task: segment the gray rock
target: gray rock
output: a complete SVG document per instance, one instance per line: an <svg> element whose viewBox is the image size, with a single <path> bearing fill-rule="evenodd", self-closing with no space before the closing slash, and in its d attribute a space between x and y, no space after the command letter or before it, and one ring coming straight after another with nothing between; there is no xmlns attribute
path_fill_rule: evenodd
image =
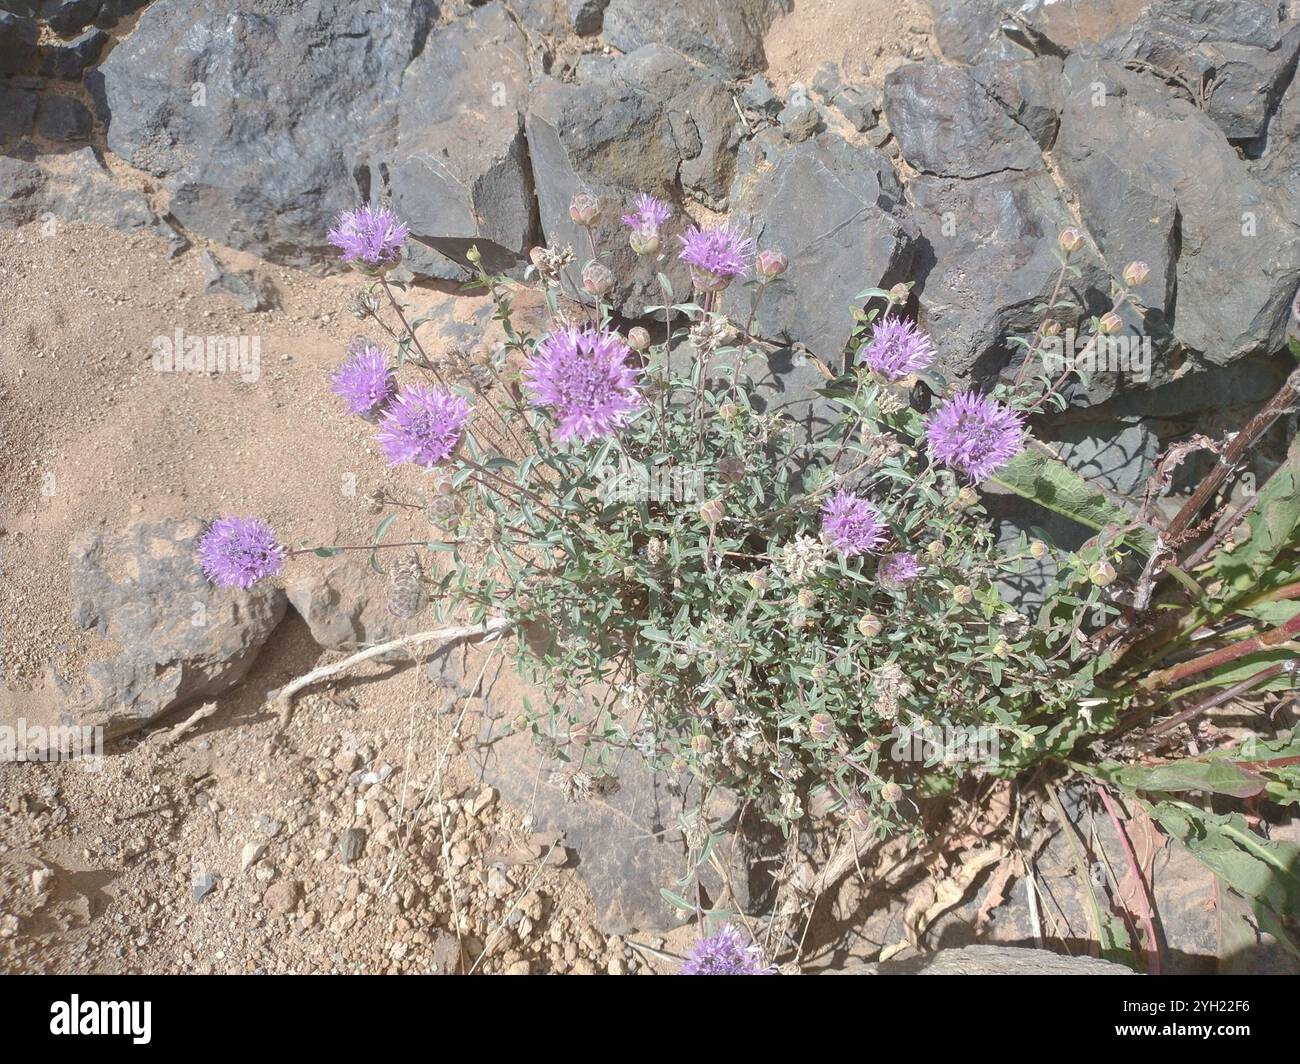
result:
<svg viewBox="0 0 1300 1064"><path fill-rule="evenodd" d="M329 559L313 559L307 564L297 566L286 577L285 587L289 602L308 625L314 638L321 646L331 649L355 649L361 645L385 642L422 629L427 620L419 614L406 620L392 615L387 606L389 577L373 572L364 556L344 553Z"/></svg>
<svg viewBox="0 0 1300 1064"><path fill-rule="evenodd" d="M233 295L248 312L256 312L270 309L279 303L271 282L257 276L253 271L229 271L210 250L205 249L200 254L200 262L204 270L204 296L219 292Z"/></svg>
<svg viewBox="0 0 1300 1064"><path fill-rule="evenodd" d="M766 64L763 39L773 20L789 7L785 0L683 0L669 5L657 0L610 0L604 16L604 33L607 40L627 54L649 44L662 43L695 58L742 74L764 68Z"/></svg>
<svg viewBox="0 0 1300 1064"><path fill-rule="evenodd" d="M61 684L60 699L63 716L82 725L102 726L110 739L143 726L187 702L214 698L242 680L287 608L282 590L264 582L247 591L216 588L205 579L196 560L197 544L203 528L199 521L136 522L117 534L102 527L87 530L74 541L69 552L74 624L94 629L119 648L115 657L92 662L81 685Z"/></svg>
<svg viewBox="0 0 1300 1064"><path fill-rule="evenodd" d="M890 163L878 150L851 145L830 132L796 146L763 137L745 147L734 186L732 222L751 234L760 248L777 248L789 256L789 273L768 287L759 308L754 331L770 339L802 344L835 368L854 325L855 296L868 286L888 286L911 277L917 229L900 214L902 192ZM753 292L748 286L734 285L725 292L721 307L736 321L746 321Z"/></svg>
<svg viewBox="0 0 1300 1064"><path fill-rule="evenodd" d="M822 116L817 106L810 102L793 103L784 108L778 116L778 122L787 138L795 143L807 140L823 128Z"/></svg>
<svg viewBox="0 0 1300 1064"><path fill-rule="evenodd" d="M95 25L104 28L110 28L114 26L122 19L134 13L148 4L152 0L102 0L98 13L95 18Z"/></svg>
<svg viewBox="0 0 1300 1064"><path fill-rule="evenodd" d="M1059 976L1134 975L1132 970L1120 964L1087 956L1062 955L1047 949L1023 948L986 945L974 945L957 948L947 948L924 954L909 953L884 962L852 965L822 973L836 975L930 975L945 976L978 975Z"/></svg>
<svg viewBox="0 0 1300 1064"><path fill-rule="evenodd" d="M53 43L45 48L40 67L40 74L66 80L79 80L84 70L97 60L108 37L103 29L91 28L69 41Z"/></svg>
<svg viewBox="0 0 1300 1064"><path fill-rule="evenodd" d="M80 32L90 24L98 12L101 0L44 0L41 9L41 14L53 31L64 37L70 37Z"/></svg>
<svg viewBox="0 0 1300 1064"><path fill-rule="evenodd" d="M969 180L918 175L909 184L909 195L915 208L915 219L929 245L918 294L924 322L941 354L941 369L951 378L966 383L991 380L1017 353L1007 340L1010 334L1027 334L1036 329L1042 313L1034 308L1049 296L1060 266L1055 254L1057 233L1073 222L1052 179L1046 172L1021 173L1009 171ZM1075 303L1097 311L1108 308L1109 284L1098 263L1085 254L1077 260L1084 268L1083 276L1068 283Z"/></svg>
<svg viewBox="0 0 1300 1064"><path fill-rule="evenodd" d="M417 236L433 247L408 244L407 264L418 274L449 279L464 277L463 254L470 242L479 243L481 251L497 247L521 260L533 241L536 223L522 119L530 80L526 38L501 4L491 3L432 33L422 53L405 70L398 110L398 137L390 172L393 208Z"/></svg>
<svg viewBox="0 0 1300 1064"><path fill-rule="evenodd" d="M884 107L890 126L908 163L922 172L942 176L970 178L1005 170L1037 170L1044 166L1038 148L1025 128L1012 119L964 69L931 62L905 65L892 72L885 80Z"/></svg>
<svg viewBox="0 0 1300 1064"><path fill-rule="evenodd" d="M1156 460L1161 449L1160 442L1148 424L1141 422L1126 424L1081 422L1061 425L1049 431L1046 437L1065 463L1091 483L1112 493L1138 499L1155 469Z"/></svg>
<svg viewBox="0 0 1300 1064"><path fill-rule="evenodd" d="M1056 57L1047 56L1021 60L993 60L970 67L970 74L1006 111L1017 123L1023 126L1041 149L1049 149L1056 136L1063 99L1061 82L1062 64Z"/></svg>
<svg viewBox="0 0 1300 1064"><path fill-rule="evenodd" d="M934 17L934 34L942 54L951 61L978 63L999 59L1022 59L1030 55L1058 55L1094 45L1133 21L1152 0L952 0L926 0Z"/></svg>
<svg viewBox="0 0 1300 1064"><path fill-rule="evenodd" d="M220 877L214 873L203 873L194 879L192 883L192 896L195 903L200 902L205 898L216 888Z"/></svg>
<svg viewBox="0 0 1300 1064"><path fill-rule="evenodd" d="M1300 226L1300 78L1295 78L1283 97L1269 124L1266 141L1262 147L1259 158L1248 163L1252 173L1264 188L1275 206L1295 225Z"/></svg>
<svg viewBox="0 0 1300 1064"><path fill-rule="evenodd" d="M601 32L605 10L608 5L609 0L571 0L569 7L569 17L575 32L582 36L591 36Z"/></svg>
<svg viewBox="0 0 1300 1064"><path fill-rule="evenodd" d="M865 132L876 128L879 122L878 116L883 104L879 95L859 86L850 85L843 88L833 97L832 104L850 123L858 132Z"/></svg>
<svg viewBox="0 0 1300 1064"><path fill-rule="evenodd" d="M40 98L36 119L36 130L45 138L61 142L85 139L90 133L93 122L90 112L79 100L69 96L47 95Z"/></svg>
<svg viewBox="0 0 1300 1064"><path fill-rule="evenodd" d="M775 94L768 79L762 75L756 75L746 83L740 97L741 106L748 111L771 117L775 116L781 109L781 101Z"/></svg>
<svg viewBox="0 0 1300 1064"><path fill-rule="evenodd" d="M1276 5L1256 3L1225 3L1214 0L1160 0L1144 10L1138 20L1118 30L1100 46L1100 53L1113 60L1142 62L1149 74L1163 81L1174 75L1197 92L1213 83L1207 102L1207 111L1229 139L1252 140L1263 135L1276 102L1292 78L1300 45L1300 25L1285 33Z"/></svg>
<svg viewBox="0 0 1300 1064"><path fill-rule="evenodd" d="M504 0L506 6L523 26L534 32L554 36L561 36L568 32L571 26L567 0Z"/></svg>
<svg viewBox="0 0 1300 1064"><path fill-rule="evenodd" d="M1070 57L1064 69L1068 90L1054 157L1067 184L1075 190L1084 221L1090 229L1106 227L1097 242L1113 269L1134 245L1150 249L1152 270L1161 268L1161 250L1169 245L1168 226L1177 225L1177 257L1173 296L1177 303L1169 323L1175 340L1211 364L1225 365L1254 352L1274 352L1282 346L1292 298L1300 284L1300 237L1209 116L1190 103L1173 97L1151 79L1109 62ZM1156 222L1136 232L1126 232L1149 207ZM1163 290L1158 279L1152 290L1158 298ZM1116 241L1124 248L1121 254L1112 249Z"/></svg>
<svg viewBox="0 0 1300 1064"><path fill-rule="evenodd" d="M820 66L812 79L811 88L823 101L829 102L844 86L838 64L828 61Z"/></svg>
<svg viewBox="0 0 1300 1064"><path fill-rule="evenodd" d="M44 170L34 163L6 155L0 155L0 226L17 227L31 222L41 213L43 201L42 196L48 176Z"/></svg>
<svg viewBox="0 0 1300 1064"><path fill-rule="evenodd" d="M37 94L0 83L0 145L28 136L32 131L37 105Z"/></svg>
<svg viewBox="0 0 1300 1064"><path fill-rule="evenodd" d="M9 11L0 10L0 74L22 74L33 68L37 60L40 31L36 22Z"/></svg>
<svg viewBox="0 0 1300 1064"><path fill-rule="evenodd" d="M356 828L348 828L341 833L338 844L338 850L341 860L346 864L353 863L361 857L366 845L367 835L364 830Z"/></svg>
<svg viewBox="0 0 1300 1064"><path fill-rule="evenodd" d="M1002 34L1002 13L1006 6L1003 0L927 0L933 17L933 32L941 53L949 60L968 63L1007 58L1023 58L1030 53Z"/></svg>
<svg viewBox="0 0 1300 1064"><path fill-rule="evenodd" d="M236 11L190 0L150 5L131 32L87 79L108 112L107 145L127 162L164 179L173 215L189 230L274 261L304 264L334 257L325 234L340 213L368 196L371 175L379 160L392 156L401 72L422 47L434 14L433 0L308 0L290 5L263 1Z"/></svg>

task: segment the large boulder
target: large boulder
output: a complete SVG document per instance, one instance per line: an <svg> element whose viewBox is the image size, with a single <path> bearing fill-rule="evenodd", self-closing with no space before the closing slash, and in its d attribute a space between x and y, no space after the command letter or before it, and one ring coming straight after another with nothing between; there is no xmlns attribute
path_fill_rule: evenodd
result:
<svg viewBox="0 0 1300 1064"><path fill-rule="evenodd" d="M304 265L330 253L325 234L340 212L368 196L372 169L392 154L401 72L422 47L436 9L434 0L305 0L290 5L273 0L180 1L150 5L132 31L87 78L108 116L107 143L123 159L164 179L174 216L192 231L274 261Z"/></svg>
<svg viewBox="0 0 1300 1064"><path fill-rule="evenodd" d="M103 729L108 739L133 731L187 703L220 695L243 679L287 607L285 593L266 582L247 590L215 588L204 576L197 562L197 546L203 527L199 520L136 522L117 534L103 527L89 529L71 544L69 555L74 623L93 629L117 647L117 653L91 663L81 684L60 683L61 712L67 721Z"/></svg>
<svg viewBox="0 0 1300 1064"><path fill-rule="evenodd" d="M982 85L963 68L932 62L907 64L892 72L885 80L884 107L891 129L907 162L921 172L941 176L970 178L1005 170L1041 170L1043 159L1033 138Z"/></svg>
<svg viewBox="0 0 1300 1064"><path fill-rule="evenodd" d="M683 0L669 5L657 0L610 0L604 15L604 34L609 41L624 52L630 52L649 44L666 44L688 55L738 74L765 68L764 37L774 19L789 7L787 0Z"/></svg>
<svg viewBox="0 0 1300 1064"><path fill-rule="evenodd" d="M398 131L394 158L389 167L393 207L415 235L444 253L413 243L408 245L407 262L418 274L450 279L463 276L462 249L470 237L485 251L488 242L522 259L531 244L535 228L535 214L523 122L529 80L528 45L522 31L500 3L491 3L432 33L422 53L405 69L398 109Z"/></svg>
<svg viewBox="0 0 1300 1064"><path fill-rule="evenodd" d="M902 189L887 158L876 149L850 144L831 132L798 144L787 143L772 130L745 147L732 192L732 223L753 236L759 248L777 248L789 256L788 274L768 287L759 306L754 325L756 335L802 345L835 367L855 324L856 296L868 287L886 287L911 278L918 232L902 210ZM752 288L735 284L725 292L721 307L736 321L743 323L749 315Z"/></svg>
<svg viewBox="0 0 1300 1064"><path fill-rule="evenodd" d="M1154 267L1155 281L1142 290L1164 304L1175 341L1208 363L1224 365L1255 352L1276 352L1283 342L1291 301L1300 283L1300 236L1205 111L1172 95L1154 80L1113 62L1071 57L1066 63L1067 98L1053 156L1066 183L1076 195L1082 216L1113 272L1131 257L1142 257ZM1177 252L1171 291L1168 275L1170 259Z"/></svg>

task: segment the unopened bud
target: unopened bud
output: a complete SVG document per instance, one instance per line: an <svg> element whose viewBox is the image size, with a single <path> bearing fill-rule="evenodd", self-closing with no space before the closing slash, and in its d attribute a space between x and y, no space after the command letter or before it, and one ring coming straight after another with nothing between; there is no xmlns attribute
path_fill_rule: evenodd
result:
<svg viewBox="0 0 1300 1064"><path fill-rule="evenodd" d="M598 216L600 208L599 200L592 194L585 192L579 192L572 198L569 210L571 218L577 225L590 226Z"/></svg>
<svg viewBox="0 0 1300 1064"><path fill-rule="evenodd" d="M738 414L739 409L736 404L729 402L724 402L719 407L717 411L718 416L725 420L730 420Z"/></svg>
<svg viewBox="0 0 1300 1064"><path fill-rule="evenodd" d="M661 245L659 230L653 227L639 227L632 230L629 236L629 245L637 255L647 257L657 255Z"/></svg>
<svg viewBox="0 0 1300 1064"><path fill-rule="evenodd" d="M906 283L900 282L892 286L889 292L889 299L892 304L899 305L905 304L910 297L910 288Z"/></svg>
<svg viewBox="0 0 1300 1064"><path fill-rule="evenodd" d="M818 713L810 720L809 731L812 738L817 741L822 742L829 740L834 733L834 721L828 713Z"/></svg>
<svg viewBox="0 0 1300 1064"><path fill-rule="evenodd" d="M1140 286L1150 278L1150 268L1147 263L1140 261L1135 261L1128 264L1123 271L1123 281L1130 287Z"/></svg>
<svg viewBox="0 0 1300 1064"><path fill-rule="evenodd" d="M712 742L710 736L702 733L694 736L691 743L692 749L695 754L702 756L708 754L712 747Z"/></svg>
<svg viewBox="0 0 1300 1064"><path fill-rule="evenodd" d="M968 485L962 487L959 491L956 497L956 504L958 508L966 509L975 505L978 501L978 495L973 487Z"/></svg>
<svg viewBox="0 0 1300 1064"><path fill-rule="evenodd" d="M725 513L725 506L721 500L715 499L707 501L700 506L699 511L700 516L708 526L713 527L721 521Z"/></svg>
<svg viewBox="0 0 1300 1064"><path fill-rule="evenodd" d="M973 593L971 588L966 585L956 585L952 591L952 598L954 602L960 605L965 605L970 603L973 599Z"/></svg>
<svg viewBox="0 0 1300 1064"><path fill-rule="evenodd" d="M1007 641L1003 638L999 638L994 644L992 649L994 656L1000 659L1006 659L1010 652L1010 647Z"/></svg>
<svg viewBox="0 0 1300 1064"><path fill-rule="evenodd" d="M770 281L785 273L788 268L788 259L781 251L774 249L766 249L759 252L755 260L755 271L763 281Z"/></svg>
<svg viewBox="0 0 1300 1064"><path fill-rule="evenodd" d="M766 571L755 571L748 575L748 582L751 588L760 592L765 591L768 585L768 577Z"/></svg>
<svg viewBox="0 0 1300 1064"><path fill-rule="evenodd" d="M598 298L603 297L613 286L615 280L613 272L605 265L597 261L593 261L587 265L582 274L583 287L589 293Z"/></svg>
<svg viewBox="0 0 1300 1064"><path fill-rule="evenodd" d="M902 797L903 791L900 785L892 781L884 783L880 791L880 796L882 800L888 803L895 803Z"/></svg>
<svg viewBox="0 0 1300 1064"><path fill-rule="evenodd" d="M729 456L721 459L718 466L720 477L727 483L738 483L743 480L747 468L742 458L734 456Z"/></svg>
<svg viewBox="0 0 1300 1064"><path fill-rule="evenodd" d="M797 604L804 609L810 609L816 604L816 595L811 589L801 589L797 595Z"/></svg>
<svg viewBox="0 0 1300 1064"><path fill-rule="evenodd" d="M1029 550L1031 557L1037 560L1041 560L1047 557L1049 553L1049 548L1046 543L1040 540L1035 540L1030 543Z"/></svg>
<svg viewBox="0 0 1300 1064"><path fill-rule="evenodd" d="M810 675L814 681L821 682L825 680L829 674L829 668L824 664L816 664L810 671Z"/></svg>
<svg viewBox="0 0 1300 1064"><path fill-rule="evenodd" d="M651 340L650 333L644 327L637 326L628 331L628 337L629 346L635 351L639 353L645 351L650 346Z"/></svg>
<svg viewBox="0 0 1300 1064"><path fill-rule="evenodd" d="M736 706L733 700L724 698L719 700L716 704L715 713L719 721L728 722L735 718L737 711Z"/></svg>
<svg viewBox="0 0 1300 1064"><path fill-rule="evenodd" d="M476 245L471 245L465 254L468 261L476 265L480 263L481 259L481 254Z"/></svg>
<svg viewBox="0 0 1300 1064"><path fill-rule="evenodd" d="M1092 567L1088 572L1089 579L1095 586L1104 587L1115 581L1117 574L1115 569L1109 562L1101 561Z"/></svg>
<svg viewBox="0 0 1300 1064"><path fill-rule="evenodd" d="M1061 231L1059 235L1059 242L1062 249L1068 253L1070 253L1080 250L1084 244L1084 235L1076 228L1070 227Z"/></svg>
<svg viewBox="0 0 1300 1064"><path fill-rule="evenodd" d="M1107 335L1113 335L1119 333L1123 328L1123 322L1119 315L1112 310L1101 316L1098 323L1098 328L1101 333Z"/></svg>
<svg viewBox="0 0 1300 1064"><path fill-rule="evenodd" d="M873 638L879 634L882 629L882 623L880 618L876 615L872 613L866 613L860 619L857 625L858 630L864 637Z"/></svg>
<svg viewBox="0 0 1300 1064"><path fill-rule="evenodd" d="M937 560L942 556L944 549L944 545L942 540L933 540L927 545L926 552L932 560Z"/></svg>

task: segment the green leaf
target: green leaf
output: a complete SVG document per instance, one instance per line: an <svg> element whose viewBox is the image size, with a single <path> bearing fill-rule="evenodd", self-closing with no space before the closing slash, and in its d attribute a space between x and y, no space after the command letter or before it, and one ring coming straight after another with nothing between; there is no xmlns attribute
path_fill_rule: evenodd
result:
<svg viewBox="0 0 1300 1064"><path fill-rule="evenodd" d="M1127 525L1133 521L1134 516L1110 500L1103 492L1091 486L1063 462L1033 449L1026 449L997 471L989 480L1011 492L1034 502L1048 510L1071 519L1097 532L1109 525ZM1145 529L1129 535L1129 544L1148 555L1153 545L1150 532Z"/></svg>
<svg viewBox="0 0 1300 1064"><path fill-rule="evenodd" d="M1257 774L1228 761L1218 760L1184 759L1163 765L1149 766L1106 763L1099 766L1099 772L1116 784L1128 790L1162 793L1174 793L1200 791L1245 798L1261 794L1265 787L1265 781Z"/></svg>
<svg viewBox="0 0 1300 1064"><path fill-rule="evenodd" d="M377 549L383 537L398 515L395 512L384 517L377 527L369 559L371 567L376 573L383 574L385 570L378 564Z"/></svg>
<svg viewBox="0 0 1300 1064"><path fill-rule="evenodd" d="M1258 502L1244 521L1250 537L1230 552L1220 550L1214 556L1212 562L1214 570L1227 584L1220 596L1221 602L1228 603L1258 587L1260 578L1284 548L1295 545L1300 531L1300 436L1292 443L1285 460L1260 490Z"/></svg>

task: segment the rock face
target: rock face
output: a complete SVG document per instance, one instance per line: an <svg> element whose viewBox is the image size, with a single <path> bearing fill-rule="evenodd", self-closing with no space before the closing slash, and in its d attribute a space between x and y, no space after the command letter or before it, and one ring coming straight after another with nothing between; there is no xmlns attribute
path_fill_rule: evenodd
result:
<svg viewBox="0 0 1300 1064"><path fill-rule="evenodd" d="M865 287L888 286L911 276L917 232L901 211L902 189L886 156L873 149L850 144L827 132L813 140L789 145L776 136L762 136L745 150L733 189L733 222L753 235L759 247L780 247L790 259L789 272L766 291L756 317L756 332L768 338L800 343L834 367L853 327L855 298ZM723 307L736 322L747 320L753 289L735 284L724 293Z"/></svg>
<svg viewBox="0 0 1300 1064"><path fill-rule="evenodd" d="M761 69L767 64L762 40L773 20L790 6L783 0L689 0L668 4L655 0L610 0L604 14L604 32L607 39L622 51L631 52L648 44L661 43L702 61L740 73Z"/></svg>
<svg viewBox="0 0 1300 1064"><path fill-rule="evenodd" d="M1044 949L975 945L876 963L859 965L824 973L839 975L1084 975L1134 975L1133 971L1123 965L1087 956L1066 956Z"/></svg>
<svg viewBox="0 0 1300 1064"><path fill-rule="evenodd" d="M1139 253L1158 271L1153 289L1166 309L1175 305L1170 323L1175 340L1213 364L1226 364L1253 352L1278 350L1282 343L1291 300L1300 284L1300 239L1209 116L1192 104L1171 96L1155 81L1113 63L1072 57L1064 66L1068 92L1054 157L1067 184L1076 192L1082 214L1113 272Z"/></svg>
<svg viewBox="0 0 1300 1064"><path fill-rule="evenodd" d="M202 523L194 521L136 522L117 535L103 528L86 531L69 549L74 622L85 628L93 628L120 648L116 656L90 665L82 685L61 685L61 712L80 725L102 726L108 739L133 731L191 701L213 698L241 681L288 607L283 590L263 584L246 591L214 588L204 577L195 559Z"/></svg>
<svg viewBox="0 0 1300 1064"><path fill-rule="evenodd" d="M324 234L340 212L368 197L372 166L392 153L401 72L422 47L436 8L432 0L307 0L291 5L265 0L244 3L222 0L216 4L160 3L150 5L130 34L89 78L108 115L108 147L135 166L163 178L171 197L171 211L188 229L275 261L304 264L329 256Z"/></svg>
<svg viewBox="0 0 1300 1064"><path fill-rule="evenodd" d="M322 646L331 649L357 649L360 645L384 642L427 627L427 617L397 618L387 608L388 578L371 570L365 559L343 554L331 559L312 559L310 563L297 567L286 579L286 592L289 602L309 626L314 639Z"/></svg>
<svg viewBox="0 0 1300 1064"><path fill-rule="evenodd" d="M485 251L488 241L521 258L532 244L536 222L523 122L529 79L526 37L500 3L491 3L431 34L424 49L405 71L398 109L398 131L394 157L389 167L393 207L418 237L460 259L463 238L474 238ZM412 244L406 262L419 274L449 279L464 276L462 267L439 252Z"/></svg>

